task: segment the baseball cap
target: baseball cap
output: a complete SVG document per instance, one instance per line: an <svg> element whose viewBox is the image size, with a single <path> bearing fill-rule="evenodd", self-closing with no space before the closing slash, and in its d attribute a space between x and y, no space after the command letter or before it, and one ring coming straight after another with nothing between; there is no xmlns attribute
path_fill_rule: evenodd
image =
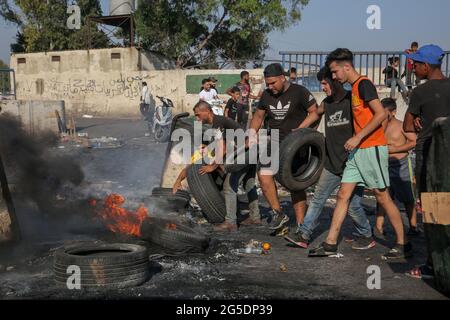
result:
<svg viewBox="0 0 450 320"><path fill-rule="evenodd" d="M218 80L211 76L211 77L208 78L208 81L214 82L218 82Z"/></svg>
<svg viewBox="0 0 450 320"><path fill-rule="evenodd" d="M410 54L405 54L406 56L414 61L431 64L438 65L442 64L443 58L445 55L445 53L439 46L430 44L432 45L426 45L420 48L417 52Z"/></svg>
<svg viewBox="0 0 450 320"><path fill-rule="evenodd" d="M266 66L266 68L264 70L264 77L274 77L283 75L288 76L289 74L287 71L286 73L280 63L273 63Z"/></svg>

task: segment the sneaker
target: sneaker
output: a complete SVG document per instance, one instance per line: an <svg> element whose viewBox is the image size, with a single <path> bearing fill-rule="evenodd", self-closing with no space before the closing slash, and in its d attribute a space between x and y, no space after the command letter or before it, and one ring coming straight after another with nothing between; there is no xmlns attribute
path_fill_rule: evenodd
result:
<svg viewBox="0 0 450 320"><path fill-rule="evenodd" d="M352 244L352 249L357 250L367 250L375 246L377 244L376 243L372 237L368 237L360 236L356 238L355 238Z"/></svg>
<svg viewBox="0 0 450 320"><path fill-rule="evenodd" d="M222 223L215 226L213 227L214 231L219 232L232 232L237 231L237 225L226 221Z"/></svg>
<svg viewBox="0 0 450 320"><path fill-rule="evenodd" d="M283 213L275 210L272 210L272 219L270 223L268 225L269 229L275 230L280 228L284 225L289 221L289 217Z"/></svg>
<svg viewBox="0 0 450 320"><path fill-rule="evenodd" d="M388 252L384 254L381 258L384 260L392 260L403 259L408 258L412 256L412 247L411 243L408 243L404 245L396 244L394 248L393 248Z"/></svg>
<svg viewBox="0 0 450 320"><path fill-rule="evenodd" d="M332 245L325 242L323 242L320 246L310 250L308 254L308 257L326 257L337 254L337 244Z"/></svg>
<svg viewBox="0 0 450 320"><path fill-rule="evenodd" d="M308 248L309 241L310 240L303 236L303 234L297 229L294 230L284 237L285 240L299 247L306 249Z"/></svg>
<svg viewBox="0 0 450 320"><path fill-rule="evenodd" d="M289 226L285 225L273 231L270 235L270 236L283 237L289 234L289 230L290 230Z"/></svg>

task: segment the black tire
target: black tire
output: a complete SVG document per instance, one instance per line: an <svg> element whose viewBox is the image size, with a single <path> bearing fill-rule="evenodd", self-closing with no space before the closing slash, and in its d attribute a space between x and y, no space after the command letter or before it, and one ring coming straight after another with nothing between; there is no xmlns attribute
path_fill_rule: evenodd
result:
<svg viewBox="0 0 450 320"><path fill-rule="evenodd" d="M251 164L250 161L250 153L248 149L247 150L237 151L236 156L235 154L234 161L237 163L231 164L224 164L224 168L226 173L233 173L238 172L245 169L246 168ZM237 159L243 151L244 155L245 163L241 164L238 164L237 161L241 159ZM252 163L256 165L256 162Z"/></svg>
<svg viewBox="0 0 450 320"><path fill-rule="evenodd" d="M186 226L168 219L156 218L146 219L141 228L142 238L147 240L155 244L172 252L203 252L209 246L210 238L206 235Z"/></svg>
<svg viewBox="0 0 450 320"><path fill-rule="evenodd" d="M142 246L131 244L85 244L83 243L58 249L55 253L54 258L54 265L55 281L60 284L65 285L68 279L72 274L67 273L69 266L75 265L80 268L80 283L82 288L89 287L108 286L114 288L134 286L144 283L148 278L150 273L149 266L148 253L146 248Z"/></svg>
<svg viewBox="0 0 450 320"><path fill-rule="evenodd" d="M224 221L226 214L225 201L216 182L213 174L200 175L198 172L201 166L202 165L191 165L188 170L187 175L187 179L190 190L196 200L207 220L211 223L220 223Z"/></svg>
<svg viewBox="0 0 450 320"><path fill-rule="evenodd" d="M289 134L283 141L280 146L279 155L280 153L279 169L277 175L277 180L287 189L293 191L300 191L305 190L312 185L317 182L321 174L325 160L325 145L324 136L315 130L311 129L300 129Z"/></svg>
<svg viewBox="0 0 450 320"><path fill-rule="evenodd" d="M167 188L155 187L152 191L152 196L161 197L173 197L182 198L188 201L190 201L191 198L190 193L184 190L178 190L174 195L171 188Z"/></svg>

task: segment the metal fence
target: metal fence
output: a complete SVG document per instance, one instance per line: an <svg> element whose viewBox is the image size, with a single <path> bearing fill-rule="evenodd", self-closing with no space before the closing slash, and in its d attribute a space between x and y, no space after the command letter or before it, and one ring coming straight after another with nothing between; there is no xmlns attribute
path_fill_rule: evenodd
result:
<svg viewBox="0 0 450 320"><path fill-rule="evenodd" d="M0 98L3 99L16 99L15 75L15 71L12 69L0 69Z"/></svg>
<svg viewBox="0 0 450 320"><path fill-rule="evenodd" d="M408 75L409 71L405 72L406 62L406 58L401 51L361 51L359 52L354 52L354 62L355 68L359 73L367 76L372 80L375 85L380 87L385 86L385 75L383 71L389 64L389 58L399 58L399 65L397 69L399 77L405 74L404 82L407 86L416 86L416 80L414 74ZM328 52L308 51L281 51L280 53L283 67L288 70L293 67L296 68L298 77L297 82L305 86L310 90L315 92L320 91L320 85L316 78L316 73L324 66ZM442 67L443 73L448 77L450 74L450 51L446 51Z"/></svg>

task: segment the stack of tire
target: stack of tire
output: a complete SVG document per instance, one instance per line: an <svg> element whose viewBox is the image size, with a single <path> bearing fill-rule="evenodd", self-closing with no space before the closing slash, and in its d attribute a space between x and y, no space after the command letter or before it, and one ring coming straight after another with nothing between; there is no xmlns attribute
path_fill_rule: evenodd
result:
<svg viewBox="0 0 450 320"><path fill-rule="evenodd" d="M311 129L301 129L293 132L286 137L281 144L279 152L280 156L279 170L276 176L277 180L286 188L291 191L296 191L305 190L312 185L317 182L321 174L325 160L325 145L324 136L315 130ZM211 223L220 223L224 221L226 214L225 202L223 194L221 192L221 185L217 183L217 174L213 173L202 175L199 172L201 165L193 165L189 167L187 178L191 193L196 200L207 220ZM232 165L227 168L236 168L242 171L242 165Z"/></svg>
<svg viewBox="0 0 450 320"><path fill-rule="evenodd" d="M139 245L121 243L109 244L89 244L83 243L73 245L58 249L55 253L54 258L54 265L55 281L59 284L65 286L75 286L80 285L80 289L85 289L102 287L115 288L121 288L140 285L148 280L150 274L149 269L149 256L146 248Z"/></svg>

